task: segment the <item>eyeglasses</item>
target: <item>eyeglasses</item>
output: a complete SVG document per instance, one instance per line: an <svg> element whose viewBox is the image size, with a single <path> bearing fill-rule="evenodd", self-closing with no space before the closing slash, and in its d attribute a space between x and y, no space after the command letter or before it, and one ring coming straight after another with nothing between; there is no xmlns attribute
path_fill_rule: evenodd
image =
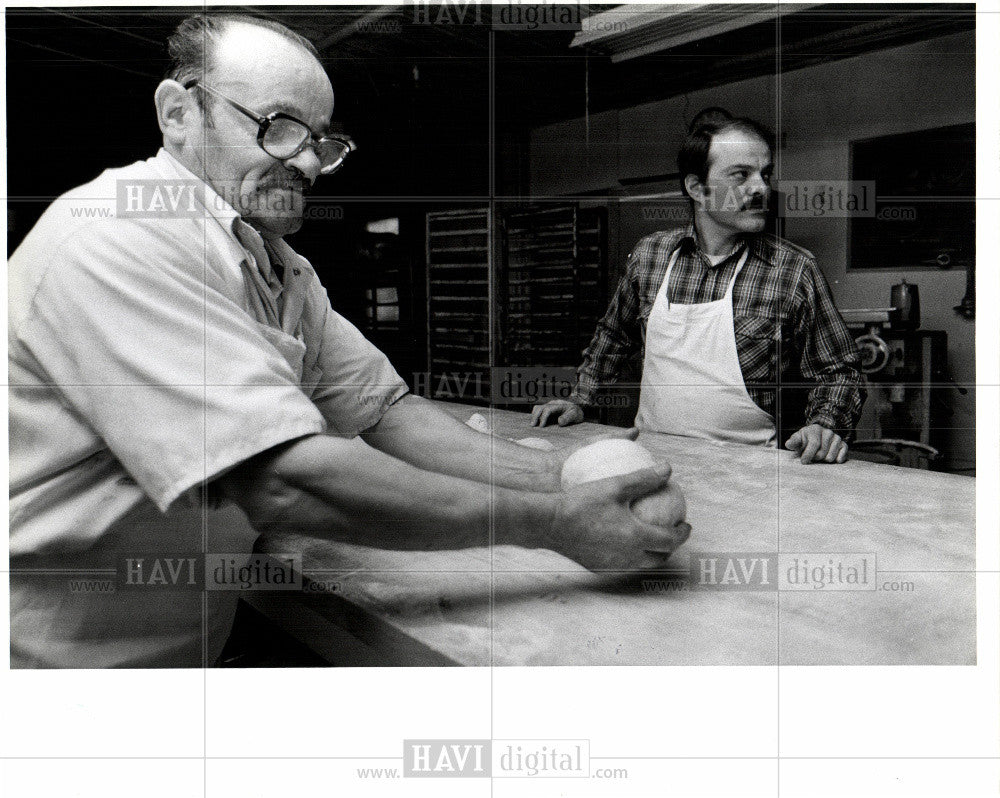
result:
<svg viewBox="0 0 1000 798"><path fill-rule="evenodd" d="M350 137L328 134L321 137L315 135L307 124L293 116L282 112L274 112L262 117L196 78L183 84L185 89L198 87L226 101L234 108L258 124L257 143L267 154L282 161L294 158L308 146L312 147L320 162L320 173L324 175L332 174L340 168L346 158L357 146Z"/></svg>

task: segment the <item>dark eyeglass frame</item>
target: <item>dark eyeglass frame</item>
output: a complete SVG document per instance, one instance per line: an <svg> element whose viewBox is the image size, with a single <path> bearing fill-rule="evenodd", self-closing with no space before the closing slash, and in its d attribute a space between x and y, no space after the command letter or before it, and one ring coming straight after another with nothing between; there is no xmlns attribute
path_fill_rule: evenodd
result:
<svg viewBox="0 0 1000 798"><path fill-rule="evenodd" d="M321 169L321 174L328 175L340 168L349 154L357 149L355 142L348 136L329 133L318 137L305 122L290 114L283 112L273 112L265 116L256 113L196 78L183 83L184 90L198 87L224 100L237 110L258 124L257 143L268 155L282 161L288 160L297 156L312 142L314 147L319 147L324 141L333 141L344 146L345 150L340 159L333 164ZM307 135L291 155L280 157L268 151L264 144L264 139L268 130L275 121L281 119L287 119L300 125L307 131Z"/></svg>

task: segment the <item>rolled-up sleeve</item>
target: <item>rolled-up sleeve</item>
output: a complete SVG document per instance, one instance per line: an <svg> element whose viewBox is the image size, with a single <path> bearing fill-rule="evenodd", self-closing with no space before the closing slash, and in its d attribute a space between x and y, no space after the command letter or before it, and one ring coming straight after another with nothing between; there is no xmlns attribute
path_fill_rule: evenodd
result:
<svg viewBox="0 0 1000 798"><path fill-rule="evenodd" d="M599 321L593 337L584 354L583 360L577 371L577 384L571 398L582 405L592 401L597 391L618 381L625 371L629 360L641 346L641 333L638 319L639 299L636 270L645 251L641 242L635 253L630 254L623 274L613 295L606 312Z"/></svg>
<svg viewBox="0 0 1000 798"><path fill-rule="evenodd" d="M798 287L800 312L796 321L796 335L801 356L800 371L804 378L816 381L817 386L810 391L806 413L806 422L819 424L836 431L850 441L860 417L863 403L866 396L864 376L860 370L860 357L857 346L838 312L825 279L814 262L810 260L803 272Z"/></svg>
<svg viewBox="0 0 1000 798"><path fill-rule="evenodd" d="M17 333L21 344L59 392L67 413L78 413L162 511L187 490L280 443L325 429L324 417L302 391L289 365L255 328L253 321L213 278L202 253L178 247L176 240L142 230L93 224L52 248L27 314Z"/></svg>
<svg viewBox="0 0 1000 798"><path fill-rule="evenodd" d="M330 307L328 299L323 291L320 315L322 319L321 346L316 364L319 371L319 381L310 397L325 419L331 432L355 434L376 424L392 404L408 392L408 387L382 352L363 336L356 327Z"/></svg>

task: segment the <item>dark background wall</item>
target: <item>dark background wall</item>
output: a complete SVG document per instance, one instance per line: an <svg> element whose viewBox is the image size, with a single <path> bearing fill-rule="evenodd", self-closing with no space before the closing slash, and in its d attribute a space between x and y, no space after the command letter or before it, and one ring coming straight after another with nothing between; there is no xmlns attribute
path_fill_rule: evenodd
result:
<svg viewBox="0 0 1000 798"><path fill-rule="evenodd" d="M624 195L670 190L675 151L688 120L705 105L721 105L762 118L777 128L786 177L845 179L850 140L974 120L974 9L960 4L827 5L623 61L612 60L609 49L570 47L582 18L613 6L570 6L576 23L510 30L494 27L489 6L471 1L383 6L260 7L239 9L280 20L315 42L336 90L335 126L351 134L360 146L338 174L319 183L311 203L322 209L290 242L316 265L336 308L364 327L365 291L375 284L380 265L369 257L374 240L364 229L371 220L398 217L400 233L391 250L401 272L407 309L399 332L379 340L405 378L425 368L425 217L427 210L572 198L608 208L611 278L640 235L681 222L642 216L642 204L623 200ZM203 8L133 8L7 9L8 250L12 252L51 199L107 169L153 155L160 144L151 94L167 68L165 38L185 15ZM889 286L903 276L921 286L925 326L947 330L953 375L959 382L974 383L974 324L951 313L963 291L961 270L862 274L847 271L844 219L818 225L791 219L784 233L816 253L843 307L887 303ZM953 396L951 455L957 468L974 447L974 390L966 397Z"/></svg>
<svg viewBox="0 0 1000 798"><path fill-rule="evenodd" d="M408 298L416 308L422 306L424 215L427 209L490 195L488 26L468 25L456 34L435 25L412 24L401 6L386 16L375 16L371 7L238 8L279 20L309 37L317 45L336 92L334 126L351 134L360 147L337 176L320 181L310 202L317 212L290 243L312 261L329 289L334 306L356 323L364 324L364 291L373 282L365 254L372 242L363 230L371 219L400 218L400 234L396 251L411 288ZM181 19L201 8L7 9L8 253L14 250L45 208L59 194L96 176L100 171L154 155L161 143L151 96L169 66L165 41ZM422 324L415 319L408 336L383 342L404 376L422 368Z"/></svg>

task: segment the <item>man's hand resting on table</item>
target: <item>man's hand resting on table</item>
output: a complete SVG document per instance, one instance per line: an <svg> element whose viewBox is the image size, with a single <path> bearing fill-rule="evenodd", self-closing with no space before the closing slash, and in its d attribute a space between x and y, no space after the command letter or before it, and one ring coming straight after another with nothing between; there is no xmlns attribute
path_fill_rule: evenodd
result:
<svg viewBox="0 0 1000 798"><path fill-rule="evenodd" d="M663 567L670 553L684 542L690 534L690 526L684 523L671 527L653 526L642 521L632 513L631 506L635 501L664 488L669 482L670 466L662 465L654 469L648 469L579 485L564 492L553 521L551 539L542 545L565 555L593 571L633 571Z"/></svg>
<svg viewBox="0 0 1000 798"><path fill-rule="evenodd" d="M570 401L556 399L541 405L535 405L532 410L531 419L531 426L545 427L550 419L555 419L558 426L566 426L582 422L584 418L584 413L580 405Z"/></svg>
<svg viewBox="0 0 1000 798"><path fill-rule="evenodd" d="M846 461L848 454L848 445L839 435L832 430L817 424L810 424L795 432L785 443L786 448L798 452L802 463L807 464L812 462L841 463Z"/></svg>

